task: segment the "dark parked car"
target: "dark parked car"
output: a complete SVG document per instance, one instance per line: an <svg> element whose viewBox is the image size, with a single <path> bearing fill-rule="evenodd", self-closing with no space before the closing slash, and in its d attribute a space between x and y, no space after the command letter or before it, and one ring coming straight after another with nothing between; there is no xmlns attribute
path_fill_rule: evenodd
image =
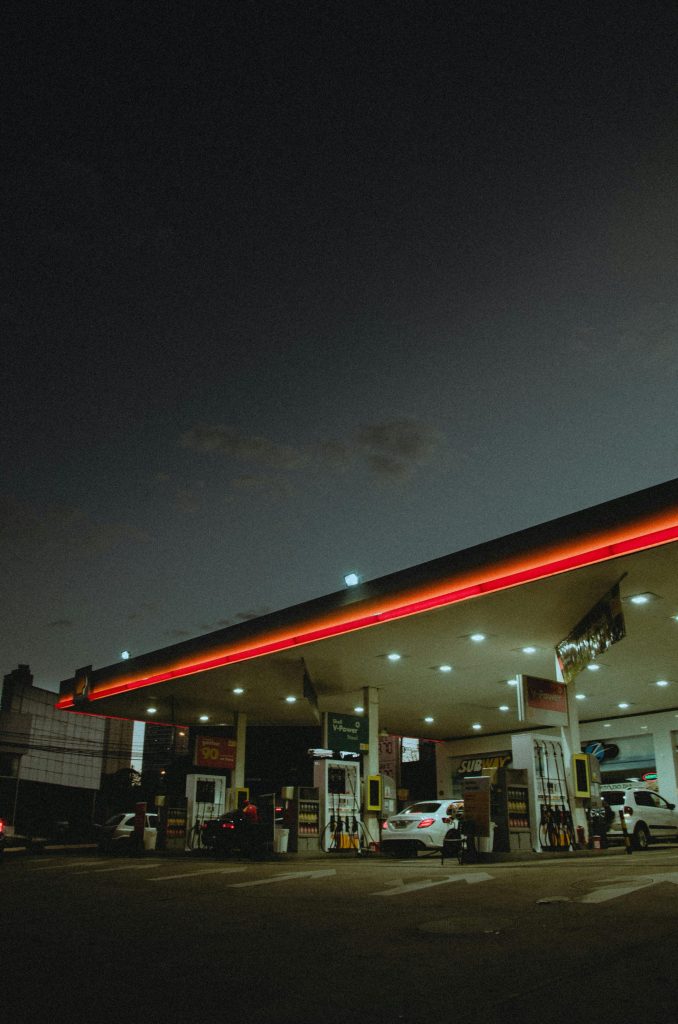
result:
<svg viewBox="0 0 678 1024"><path fill-rule="evenodd" d="M200 830L201 842L202 846L217 853L225 854L238 852L245 853L252 853L258 847L259 827L246 824L241 810L228 812L216 818L203 821Z"/></svg>

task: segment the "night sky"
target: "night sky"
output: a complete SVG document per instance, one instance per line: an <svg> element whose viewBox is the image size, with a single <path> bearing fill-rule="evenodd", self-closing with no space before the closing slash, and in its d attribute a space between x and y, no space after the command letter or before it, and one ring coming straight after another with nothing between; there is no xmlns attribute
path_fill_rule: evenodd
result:
<svg viewBox="0 0 678 1024"><path fill-rule="evenodd" d="M373 578L678 476L677 330L678 8L675 3L305 2L97 3L12 4L5 22L2 331L0 673L28 662L38 685L54 689L80 665L110 665L126 648L135 654L339 589L349 569Z"/></svg>

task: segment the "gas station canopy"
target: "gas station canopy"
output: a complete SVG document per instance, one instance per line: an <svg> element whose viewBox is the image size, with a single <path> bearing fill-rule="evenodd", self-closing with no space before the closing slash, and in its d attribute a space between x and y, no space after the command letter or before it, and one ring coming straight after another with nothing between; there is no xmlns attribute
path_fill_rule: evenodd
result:
<svg viewBox="0 0 678 1024"><path fill-rule="evenodd" d="M250 725L314 725L322 711L353 714L367 686L378 689L380 727L391 733L437 740L520 731L515 688L508 682L521 673L555 679L555 647L618 580L627 633L575 678L581 721L601 721L678 708L678 480L674 480L339 592L99 669L83 668L61 685L57 708L84 713L177 725L232 725L236 714L243 711Z"/></svg>

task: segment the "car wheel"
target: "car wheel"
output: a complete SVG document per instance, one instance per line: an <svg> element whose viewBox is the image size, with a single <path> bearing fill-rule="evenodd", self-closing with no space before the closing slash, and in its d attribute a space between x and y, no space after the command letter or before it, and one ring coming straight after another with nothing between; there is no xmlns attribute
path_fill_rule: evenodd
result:
<svg viewBox="0 0 678 1024"><path fill-rule="evenodd" d="M637 850L646 850L650 843L650 836L647 828L643 823L636 826L633 834L632 841L633 848Z"/></svg>

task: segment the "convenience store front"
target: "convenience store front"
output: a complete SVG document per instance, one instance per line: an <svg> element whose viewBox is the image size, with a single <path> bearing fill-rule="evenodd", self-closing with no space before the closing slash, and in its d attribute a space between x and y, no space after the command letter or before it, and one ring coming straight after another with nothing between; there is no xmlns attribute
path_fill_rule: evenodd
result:
<svg viewBox="0 0 678 1024"><path fill-rule="evenodd" d="M250 726L316 727L331 715L364 718L365 739L360 756L361 780L379 775L379 734L438 740L438 786L444 790L452 782L446 758L512 750L512 737L526 731L510 681L523 673L551 681L556 677L555 648L606 592L619 583L625 635L593 658L567 685L568 726L544 733L560 739L567 762L584 741L601 742L608 736L652 734L661 789L671 800L677 793L673 724L678 725L678 481L673 481L253 620L101 668L83 667L62 684L57 706L65 711L125 718L180 727L222 729L235 740L229 786L234 790L244 785L247 731ZM353 799L364 809L369 834L378 839L378 811L368 810L363 791Z"/></svg>

